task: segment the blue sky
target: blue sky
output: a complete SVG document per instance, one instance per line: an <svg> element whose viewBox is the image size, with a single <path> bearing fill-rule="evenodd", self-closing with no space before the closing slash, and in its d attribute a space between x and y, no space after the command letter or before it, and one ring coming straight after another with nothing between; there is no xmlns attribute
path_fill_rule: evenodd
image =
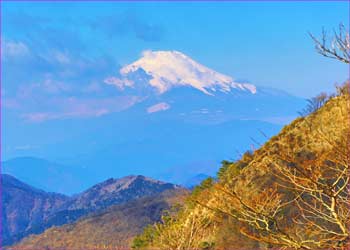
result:
<svg viewBox="0 0 350 250"><path fill-rule="evenodd" d="M100 72L112 70L117 71L120 65L128 64L138 58L143 50L179 50L205 65L238 79L247 80L257 85L264 85L283 89L293 94L308 97L321 91L332 89L334 82L341 82L347 78L347 69L345 65L321 57L315 53L312 42L306 33L309 31L319 35L322 27L330 30L342 22L348 25L348 2L280 2L250 3L231 2L213 3L209 2L201 3L165 3L106 3L69 2L63 3L14 3L4 2L2 11L3 29L3 38L8 42L23 43L33 54L49 58L54 53L60 53L63 61L65 56L73 60L88 61L95 70L94 77ZM34 64L26 65L28 73L32 70L35 74L56 73L64 68L59 62L49 68L44 61L40 62L37 57ZM2 84L5 91L19 84L25 84L32 79L27 76L18 80L14 69ZM69 68L83 78L88 78L85 72L78 72L81 68Z"/></svg>
<svg viewBox="0 0 350 250"><path fill-rule="evenodd" d="M32 147L31 142L34 138L43 145L64 140L65 131L57 129L61 126L80 127L72 121L60 122L61 118L99 117L105 106L116 112L132 104L116 94L115 89L102 83L106 77L117 73L121 66L128 64L139 58L143 50L175 50L180 51L208 67L242 81L248 81L256 85L266 86L281 89L297 96L310 97L322 91L332 91L334 83L340 83L348 78L347 65L322 57L315 52L313 43L307 33L309 31L317 35L321 33L322 27L330 31L342 22L348 27L349 7L347 2L219 2L190 2L150 2L146 3L92 2L2 2L2 90L4 130L4 141L21 150ZM45 125L27 122L46 119L53 121Z"/></svg>

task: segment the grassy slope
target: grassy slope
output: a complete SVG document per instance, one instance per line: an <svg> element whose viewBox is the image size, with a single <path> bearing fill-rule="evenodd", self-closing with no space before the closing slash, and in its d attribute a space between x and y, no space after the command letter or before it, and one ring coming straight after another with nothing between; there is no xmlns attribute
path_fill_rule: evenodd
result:
<svg viewBox="0 0 350 250"><path fill-rule="evenodd" d="M153 232L146 232L138 238L138 246L154 249L212 249L254 249L266 246L247 238L239 233L239 227L237 222L205 207L220 203L224 208L227 200L218 189L219 185L230 188L248 199L273 183L275 179L268 166L271 156L298 155L302 158L305 152L312 152L318 154L332 150L332 146L323 139L320 139L320 134L334 141L340 138L345 129L349 129L349 107L348 96L340 96L331 99L320 109L314 113L304 118L298 118L289 125L285 126L279 134L273 137L264 145L251 155L247 154L238 162L225 165L220 172L218 184L204 185L191 195L182 212L162 224L157 225ZM195 231L191 230L194 220L197 224ZM200 201L201 205L191 201L193 200Z"/></svg>

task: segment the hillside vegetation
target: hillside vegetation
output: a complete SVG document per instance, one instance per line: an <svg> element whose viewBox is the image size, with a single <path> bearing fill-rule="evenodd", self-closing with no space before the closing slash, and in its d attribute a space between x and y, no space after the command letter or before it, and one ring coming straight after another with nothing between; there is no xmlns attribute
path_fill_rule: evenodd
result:
<svg viewBox="0 0 350 250"><path fill-rule="evenodd" d="M39 234L50 228L73 223L82 218L107 209L112 206L124 204L131 201L147 197L151 197L156 203L157 196L167 190L183 190L183 188L173 184L159 181L141 175L133 176L127 176L122 178L116 179L111 178L103 182L99 183L79 194L70 197L54 193L48 193L30 186L9 175L1 175L2 181L2 187L4 191L2 212L3 228L3 238L2 242L4 246L13 245L28 235ZM168 204L163 202L159 204L159 211L155 209L153 217L147 223L153 223L160 214L160 211L169 207L161 205ZM105 237L112 237L114 230ZM124 228L125 232L131 228ZM140 222L144 220L140 217ZM142 227L142 223L137 225ZM131 232L135 232L134 228ZM131 215L133 210L130 210Z"/></svg>
<svg viewBox="0 0 350 250"><path fill-rule="evenodd" d="M10 249L26 249L30 250L35 249L46 249L75 250L82 249L86 250L91 249L129 249L131 240L138 234L142 232L143 228L148 225L160 220L162 212L177 203L181 202L187 191L183 189L177 189L173 190L167 190L157 195L141 198L119 205L112 206L107 209L87 216L82 218L76 222L58 227L53 227L38 235L33 235L24 239L17 245L10 247Z"/></svg>
<svg viewBox="0 0 350 250"><path fill-rule="evenodd" d="M51 215L53 211L57 209L65 203L70 198L64 195L56 193L49 193L26 184L11 176L6 174L0 174L1 181L2 197L2 219L2 244L5 245L11 244L16 241L24 237L31 228L36 227L44 221Z"/></svg>
<svg viewBox="0 0 350 250"><path fill-rule="evenodd" d="M295 120L257 150L245 153L240 160L233 162L224 161L216 179L208 179L195 189L179 212L170 212L162 217L162 222L146 228L143 233L134 239L133 245L135 249L254 249L272 248L291 249L350 249L349 233L350 219L349 209L350 124L350 110L349 83L337 89L338 93L332 97L312 100L304 116Z"/></svg>

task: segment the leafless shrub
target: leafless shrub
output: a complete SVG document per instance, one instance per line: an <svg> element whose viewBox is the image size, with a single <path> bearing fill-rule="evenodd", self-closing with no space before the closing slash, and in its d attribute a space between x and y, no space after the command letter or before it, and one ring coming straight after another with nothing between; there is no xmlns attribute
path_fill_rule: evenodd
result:
<svg viewBox="0 0 350 250"><path fill-rule="evenodd" d="M329 98L330 97L326 94L328 93L322 93L312 98L307 100L308 103L306 107L300 113L301 116L306 116L317 111L318 110L326 103Z"/></svg>

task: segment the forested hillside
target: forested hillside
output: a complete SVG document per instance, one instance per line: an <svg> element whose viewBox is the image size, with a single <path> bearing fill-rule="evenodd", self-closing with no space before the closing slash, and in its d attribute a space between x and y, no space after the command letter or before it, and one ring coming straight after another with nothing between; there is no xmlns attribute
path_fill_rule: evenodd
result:
<svg viewBox="0 0 350 250"><path fill-rule="evenodd" d="M141 198L118 205L112 206L105 210L94 213L87 216L74 223L68 224L58 227L53 227L47 230L43 233L39 235L32 235L9 249L49 249L72 250L82 249L86 250L91 249L130 249L130 243L135 235L141 233L143 228L148 225L160 220L163 211L170 208L174 204L181 202L187 191L183 189L168 190L156 195Z"/></svg>

